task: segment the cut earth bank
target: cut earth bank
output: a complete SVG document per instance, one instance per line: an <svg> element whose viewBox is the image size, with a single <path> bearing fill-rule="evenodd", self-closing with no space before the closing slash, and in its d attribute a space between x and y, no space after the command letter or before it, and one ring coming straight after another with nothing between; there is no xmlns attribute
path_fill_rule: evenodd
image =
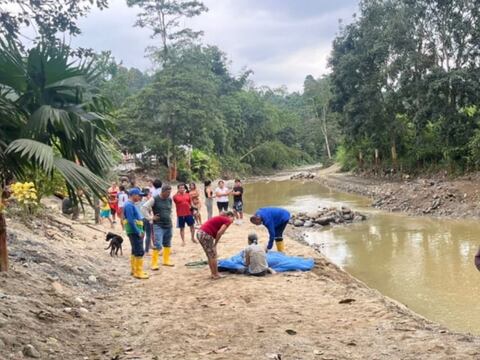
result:
<svg viewBox="0 0 480 360"><path fill-rule="evenodd" d="M334 165L325 169L314 168L310 172L316 175L313 181L317 181L330 188L339 191L353 193L372 198L372 206L390 212L403 212L411 215L456 218L480 218L480 172L455 178L451 178L443 174L413 178L405 175L400 179L366 176L339 172L339 165Z"/></svg>
<svg viewBox="0 0 480 360"><path fill-rule="evenodd" d="M11 272L0 274L0 359L38 358L43 359L474 359L480 357L480 339L471 335L454 333L423 318L351 277L309 247L286 238L286 249L289 254L315 258L316 265L313 271L305 273L287 273L261 278L232 275L218 281L210 281L207 267L185 267L186 263L206 258L200 246L189 242L185 247L179 246L179 236L175 232L172 259L177 266L170 268L162 268L147 280L135 280L129 274L129 245L124 242L124 257L111 258L105 250L104 233L110 229L70 221L61 216L58 211L51 210L47 219L31 221L30 228L8 219ZM257 231L263 243L268 238L264 229L245 223L239 226L233 224L219 244L219 257L234 255L245 246L248 232Z"/></svg>

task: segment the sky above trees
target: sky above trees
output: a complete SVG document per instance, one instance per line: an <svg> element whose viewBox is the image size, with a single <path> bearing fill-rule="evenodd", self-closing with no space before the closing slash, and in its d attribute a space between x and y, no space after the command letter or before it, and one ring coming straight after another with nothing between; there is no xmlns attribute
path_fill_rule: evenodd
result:
<svg viewBox="0 0 480 360"><path fill-rule="evenodd" d="M186 25L205 32L204 42L217 45L232 59L232 71L237 72L246 67L254 71L253 79L257 84L275 87L285 85L291 90L301 90L306 75L311 74L317 77L327 72L326 66L333 39L339 28L339 18L345 23L350 22L353 13L357 12L357 0L339 0L335 2L324 0L204 0L210 11L190 21ZM113 55L127 66L131 66L146 70L151 66L150 60L144 57L146 46L157 45L150 37L150 31L133 27L137 9L128 8L124 0L111 0L109 9L103 11L95 10L86 18L80 21L81 35L71 42L77 46L91 47L98 51L111 50Z"/></svg>

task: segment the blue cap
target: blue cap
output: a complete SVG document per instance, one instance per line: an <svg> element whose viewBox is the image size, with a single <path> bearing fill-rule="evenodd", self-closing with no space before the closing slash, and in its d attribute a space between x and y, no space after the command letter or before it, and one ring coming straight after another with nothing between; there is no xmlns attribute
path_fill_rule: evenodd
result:
<svg viewBox="0 0 480 360"><path fill-rule="evenodd" d="M139 188L132 188L129 192L129 196L138 195L143 197L144 196L146 195L143 193L142 192Z"/></svg>

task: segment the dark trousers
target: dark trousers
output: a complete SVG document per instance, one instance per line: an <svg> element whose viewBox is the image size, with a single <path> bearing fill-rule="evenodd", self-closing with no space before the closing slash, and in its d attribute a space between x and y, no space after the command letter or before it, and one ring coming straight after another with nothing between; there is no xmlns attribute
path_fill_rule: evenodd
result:
<svg viewBox="0 0 480 360"><path fill-rule="evenodd" d="M132 251L132 255L136 257L143 257L144 255L143 239L141 238L139 234L128 234L129 239L131 244Z"/></svg>
<svg viewBox="0 0 480 360"><path fill-rule="evenodd" d="M280 224L275 227L275 239L276 241L284 239L283 238L283 233L288 223L288 220Z"/></svg>
<svg viewBox="0 0 480 360"><path fill-rule="evenodd" d="M229 203L227 202L217 202L217 205L219 213L223 211L228 211L228 207Z"/></svg>
<svg viewBox="0 0 480 360"><path fill-rule="evenodd" d="M144 245L145 243L144 249L145 253L148 253L149 251L151 242L152 226L148 220L144 218L143 222L145 234Z"/></svg>

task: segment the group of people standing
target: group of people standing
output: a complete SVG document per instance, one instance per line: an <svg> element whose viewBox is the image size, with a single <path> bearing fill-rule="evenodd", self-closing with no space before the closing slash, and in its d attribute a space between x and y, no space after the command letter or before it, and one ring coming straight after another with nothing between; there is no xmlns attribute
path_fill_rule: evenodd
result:
<svg viewBox="0 0 480 360"><path fill-rule="evenodd" d="M178 184L176 193L172 196L172 186L157 179L151 182L151 187L142 189L135 187L126 192L123 185L117 188L115 182L108 190L108 198L102 200L101 207L107 203L112 226L115 224L116 218L120 218L122 227L129 238L132 247L131 272L134 277L140 279L148 279L148 275L144 270L144 256L152 245L152 251L150 268L154 271L159 270L160 266L174 266L170 259L173 233L172 211L174 204L176 209L176 224L180 234L182 246L186 245L184 229L188 226L192 243L200 243L207 257L213 280L220 278L217 265L217 244L230 225L235 222L240 225L243 218L243 189L240 179L235 180L235 185L232 190L228 189L223 181L219 181L217 187L213 190L211 181L205 182L204 194L208 217L207 221L202 223L201 213L202 204L196 184L192 183L188 186L183 183ZM270 235L268 246L264 249L258 245L258 237L254 234L250 235L248 241L249 246L245 252L245 262L252 275L263 275L269 271L266 259L266 251L270 250L275 240L278 251L284 251L283 240L283 232L290 218L290 214L286 210L277 208L266 208L258 210L250 220L253 224L266 226ZM213 216L213 201L216 201L219 215ZM233 196L233 211L229 211L229 196ZM106 206L100 213L107 216Z"/></svg>

